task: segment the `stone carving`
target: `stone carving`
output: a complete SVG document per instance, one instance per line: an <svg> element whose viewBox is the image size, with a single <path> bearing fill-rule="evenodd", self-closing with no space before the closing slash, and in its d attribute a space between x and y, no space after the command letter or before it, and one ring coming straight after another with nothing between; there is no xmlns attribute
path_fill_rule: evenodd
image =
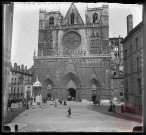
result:
<svg viewBox="0 0 146 135"><path fill-rule="evenodd" d="M44 39L46 43L45 46L45 50L48 50L49 48L49 50L52 49L53 49L53 42L52 31L51 30L47 30L46 32L45 30L45 34Z"/></svg>
<svg viewBox="0 0 146 135"><path fill-rule="evenodd" d="M63 44L65 48L69 50L73 50L77 48L77 46L78 48L81 42L81 38L79 34L75 32L71 31L73 32L69 32L64 35L63 40Z"/></svg>
<svg viewBox="0 0 146 135"><path fill-rule="evenodd" d="M68 64L66 67L66 71L71 72L73 72L75 70L73 64Z"/></svg>

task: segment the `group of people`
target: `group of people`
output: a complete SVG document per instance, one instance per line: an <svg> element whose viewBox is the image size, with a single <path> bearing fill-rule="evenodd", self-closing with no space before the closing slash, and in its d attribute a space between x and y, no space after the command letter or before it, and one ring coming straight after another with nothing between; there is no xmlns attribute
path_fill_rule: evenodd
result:
<svg viewBox="0 0 146 135"><path fill-rule="evenodd" d="M7 111L10 107L11 113L13 111L11 105L12 107L12 103L15 103L12 98L9 97L8 99L7 106ZM22 107L25 108L29 108L27 107L28 105L28 101L25 99L20 99L19 104L19 106L21 101L22 103ZM30 103L31 105L31 101L29 101Z"/></svg>
<svg viewBox="0 0 146 135"><path fill-rule="evenodd" d="M64 103L62 104L66 105L66 101L64 99L64 101L59 99L58 101L60 104Z"/></svg>

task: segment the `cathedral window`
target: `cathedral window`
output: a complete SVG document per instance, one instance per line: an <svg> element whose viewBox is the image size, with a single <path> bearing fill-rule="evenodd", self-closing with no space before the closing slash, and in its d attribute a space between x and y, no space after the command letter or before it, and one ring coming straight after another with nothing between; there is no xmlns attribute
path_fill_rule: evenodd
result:
<svg viewBox="0 0 146 135"><path fill-rule="evenodd" d="M74 24L74 20L75 16L73 12L71 15L71 24Z"/></svg>
<svg viewBox="0 0 146 135"><path fill-rule="evenodd" d="M93 31L91 37L91 49L95 49L99 48L99 35L98 30L95 36Z"/></svg>
<svg viewBox="0 0 146 135"><path fill-rule="evenodd" d="M93 23L97 23L98 18L98 14L96 13L94 13L93 16Z"/></svg>
<svg viewBox="0 0 146 135"><path fill-rule="evenodd" d="M119 42L117 40L115 43L115 51L118 51L119 49Z"/></svg>
<svg viewBox="0 0 146 135"><path fill-rule="evenodd" d="M49 25L53 25L54 23L54 17L51 16L49 19Z"/></svg>

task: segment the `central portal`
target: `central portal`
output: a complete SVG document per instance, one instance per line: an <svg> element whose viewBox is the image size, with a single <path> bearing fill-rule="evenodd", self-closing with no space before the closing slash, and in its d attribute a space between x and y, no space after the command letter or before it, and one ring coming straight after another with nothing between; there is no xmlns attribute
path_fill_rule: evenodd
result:
<svg viewBox="0 0 146 135"><path fill-rule="evenodd" d="M73 88L69 88L68 91L68 99L69 101L74 100L75 100L76 96L76 90Z"/></svg>

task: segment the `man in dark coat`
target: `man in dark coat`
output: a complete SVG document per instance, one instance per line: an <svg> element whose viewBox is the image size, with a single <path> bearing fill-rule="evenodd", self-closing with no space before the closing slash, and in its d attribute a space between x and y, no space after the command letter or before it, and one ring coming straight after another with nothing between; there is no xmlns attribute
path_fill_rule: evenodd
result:
<svg viewBox="0 0 146 135"><path fill-rule="evenodd" d="M71 108L69 106L68 113L68 117L72 118L71 117Z"/></svg>
<svg viewBox="0 0 146 135"><path fill-rule="evenodd" d="M11 113L13 111L11 107L12 103L12 100L10 99L8 99L7 109L7 111L9 107L11 109Z"/></svg>

